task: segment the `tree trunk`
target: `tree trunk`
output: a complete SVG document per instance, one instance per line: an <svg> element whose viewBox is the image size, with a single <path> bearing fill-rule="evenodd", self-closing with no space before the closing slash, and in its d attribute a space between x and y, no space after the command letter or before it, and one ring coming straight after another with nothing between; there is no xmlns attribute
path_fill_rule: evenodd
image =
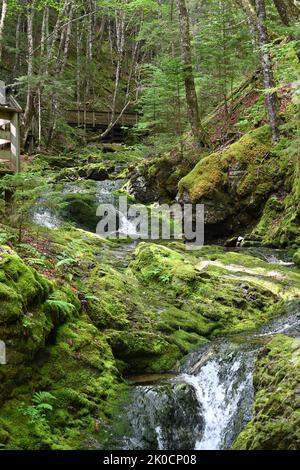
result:
<svg viewBox="0 0 300 470"><path fill-rule="evenodd" d="M264 86L266 90L266 107L269 119L269 122L272 129L272 137L274 141L278 141L280 137L279 128L279 123L277 115L277 96L275 92L268 90L273 89L275 85L270 54L267 48L269 41L266 25L266 15L265 0L256 0L256 6L258 22L259 41L261 60L261 65L264 82Z"/></svg>
<svg viewBox="0 0 300 470"><path fill-rule="evenodd" d="M198 101L196 91L193 71L191 41L190 34L189 18L185 0L176 0L179 18L180 28L180 34L182 57L187 106L188 116L194 138L197 143L206 146L207 144L207 138L201 124L199 113Z"/></svg>
<svg viewBox="0 0 300 470"><path fill-rule="evenodd" d="M15 78L18 74L20 69L20 45L21 47L20 40L20 34L22 19L22 15L23 14L19 13L17 19L15 37L15 60L13 72Z"/></svg>
<svg viewBox="0 0 300 470"><path fill-rule="evenodd" d="M300 11L296 5L294 4L292 0L273 0L279 15L282 22L285 26L290 26L299 20L300 16ZM296 51L299 62L300 62L299 38L299 33L297 34L291 33L290 38L297 41L297 49Z"/></svg>
<svg viewBox="0 0 300 470"><path fill-rule="evenodd" d="M286 7L286 6L282 0L274 0L274 4L275 4L277 10L283 24L287 26L291 25L290 24L290 21Z"/></svg>
<svg viewBox="0 0 300 470"><path fill-rule="evenodd" d="M111 112L110 121L106 130L101 134L101 138L106 137L111 130L116 124L122 116L125 111L129 105L129 103L125 104L125 105L119 116L116 117L117 111L117 100L119 89L120 84L123 61L124 56L125 36L125 20L126 16L124 10L120 10L116 12L115 24L116 28L116 40L117 60L115 76L115 80L114 91L112 99Z"/></svg>
<svg viewBox="0 0 300 470"><path fill-rule="evenodd" d="M254 8L252 4L249 0L236 0L236 2L241 9L242 7L242 9L246 15L250 31L252 35L254 45L257 45L258 26L257 21L257 16Z"/></svg>
<svg viewBox="0 0 300 470"><path fill-rule="evenodd" d="M3 40L3 34L5 22L7 11L7 0L3 0L2 3L2 8L0 22L0 63L2 59Z"/></svg>
<svg viewBox="0 0 300 470"><path fill-rule="evenodd" d="M28 77L28 84L27 95L26 106L24 114L24 133L23 142L25 145L31 125L34 111L34 91L32 83L33 71L34 47L33 34L33 30L34 8L35 0L28 5L27 18L27 25L28 47L28 67L27 71Z"/></svg>
<svg viewBox="0 0 300 470"><path fill-rule="evenodd" d="M47 40L49 33L49 7L45 6L43 14L43 17L41 31L41 45L40 50L41 58L43 59L46 52L48 53L48 48L47 50L48 44L48 40Z"/></svg>
<svg viewBox="0 0 300 470"><path fill-rule="evenodd" d="M55 67L54 72L57 78L62 77L66 67L71 37L72 29L72 22L74 9L73 8L73 1L65 0L64 9L64 14L68 20L65 25L61 30L61 34L59 47L57 55L57 59ZM58 113L58 102L57 95L55 92L52 97L50 108L49 117L49 129L47 143L47 147L51 146L50 145L55 131ZM58 19L55 28L55 32L56 38L58 37L59 25L62 20ZM52 58L55 50L55 45L56 44L52 43L51 53Z"/></svg>

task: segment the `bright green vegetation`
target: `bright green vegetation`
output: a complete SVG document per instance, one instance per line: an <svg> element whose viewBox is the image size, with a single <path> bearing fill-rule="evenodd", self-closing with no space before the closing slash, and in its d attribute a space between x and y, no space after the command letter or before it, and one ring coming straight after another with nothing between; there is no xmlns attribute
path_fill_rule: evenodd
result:
<svg viewBox="0 0 300 470"><path fill-rule="evenodd" d="M275 168L271 165L277 165L277 159L274 158L270 160L269 156L270 148L270 131L268 127L264 127L247 134L239 141L224 150L211 155L201 160L189 174L180 181L179 187L181 192L187 191L192 202L199 202L204 198L208 198L214 196L220 200L224 200L224 193L223 188L230 188L231 180L229 171L241 173L234 188L235 195L242 199L249 197L252 188L255 184L255 190L260 196L269 190L273 182ZM260 165L260 172L256 171Z"/></svg>
<svg viewBox="0 0 300 470"><path fill-rule="evenodd" d="M290 142L284 139L279 145L271 146L269 128L265 126L248 133L237 142L225 149L204 158L198 163L192 171L179 182L179 190L182 199L206 204L206 218L208 224L224 224L229 234L233 224L251 226L257 224L249 237L261 244L275 246L285 246L299 243L300 220L299 215L299 168L298 155L290 149Z"/></svg>
<svg viewBox="0 0 300 470"><path fill-rule="evenodd" d="M105 440L107 427L117 405L126 395L126 387L122 380L122 374L145 372L161 372L175 370L185 354L211 340L214 335L254 329L283 311L282 298L293 298L300 294L300 273L283 267L274 268L252 256L227 252L220 248L208 247L195 253L188 253L180 243L172 243L167 246L145 243L140 244L128 261L117 268L116 260L121 248L92 234L77 229L51 230L39 229L39 247L47 247L46 256L24 243L15 247L22 259L9 246L3 246L1 253L0 277L1 299L1 337L8 344L8 365L0 366L1 382L1 443L5 448L40 449L92 448ZM47 393L42 401L36 402L37 392ZM45 275L38 274L30 263Z"/></svg>
<svg viewBox="0 0 300 470"><path fill-rule="evenodd" d="M128 375L177 373L186 355L223 335L252 331L287 311L286 305L300 300L299 52L299 7L287 0L255 2L267 5L269 44L262 45L272 64L269 74L274 76L274 89L270 89L262 79L256 16L248 17L247 2L222 0L182 1L132 0L99 2L75 0L30 2L8 1L7 15L2 0L0 43L1 78L11 85L24 108L22 173L15 174L0 161L0 338L7 346L7 365L0 365L0 449L97 449L109 442L110 428L129 392ZM299 449L299 340L280 335L267 342L258 359L255 372L256 395L253 419L235 442L234 449ZM206 241L210 244L195 252L187 251L183 242L142 242L133 246L126 243L131 240L108 241L95 234L100 182L109 180L116 189L111 196L125 195L130 203L174 203L204 203L206 214ZM38 207L56 215L61 223L57 229L46 229L32 223L32 212ZM284 248L294 265L272 264L262 260L261 247ZM271 91L277 95L275 114L279 139L275 139L265 98ZM189 19L184 17L185 2L189 7L190 31L182 32ZM245 248L231 251L220 246L236 247L241 235ZM131 111L135 124L126 129L126 113ZM110 119L115 132L101 135ZM289 6L283 19L278 4ZM103 143L122 138L127 144ZM104 122L96 122L102 112Z"/></svg>
<svg viewBox="0 0 300 470"><path fill-rule="evenodd" d="M300 341L283 335L278 335L268 343L259 355L255 370L254 383L257 392L254 407L254 417L234 443L233 448L243 450L298 450L300 443L300 429L299 425L300 411L299 391L300 387Z"/></svg>

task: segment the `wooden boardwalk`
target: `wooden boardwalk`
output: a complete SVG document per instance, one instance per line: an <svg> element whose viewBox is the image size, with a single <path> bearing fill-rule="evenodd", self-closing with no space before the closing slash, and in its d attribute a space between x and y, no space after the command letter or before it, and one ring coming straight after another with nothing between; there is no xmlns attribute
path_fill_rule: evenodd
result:
<svg viewBox="0 0 300 470"><path fill-rule="evenodd" d="M105 130L109 124L111 119L111 113L108 111L67 110L65 114L65 118L68 124L73 127L86 128L86 129L95 130L101 129ZM120 119L114 128L128 127L132 127L136 125L138 121L138 113L130 112L125 112ZM116 113L116 118L118 115Z"/></svg>

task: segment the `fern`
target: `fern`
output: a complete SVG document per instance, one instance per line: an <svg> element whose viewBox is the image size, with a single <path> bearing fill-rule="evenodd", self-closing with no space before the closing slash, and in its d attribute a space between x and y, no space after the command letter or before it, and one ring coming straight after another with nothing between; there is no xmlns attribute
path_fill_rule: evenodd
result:
<svg viewBox="0 0 300 470"><path fill-rule="evenodd" d="M47 306L51 309L56 311L57 312L67 316L73 313L75 306L72 304L68 302L63 301L59 300L49 299L46 302L46 306Z"/></svg>
<svg viewBox="0 0 300 470"><path fill-rule="evenodd" d="M71 258L67 258L60 260L56 265L56 267L69 266L71 266L77 263L77 261L75 259Z"/></svg>
<svg viewBox="0 0 300 470"><path fill-rule="evenodd" d="M36 405L43 405L47 404L48 405L49 400L50 402L56 400L56 396L55 398L51 393L43 391L39 392L37 392L33 395L32 402Z"/></svg>
<svg viewBox="0 0 300 470"><path fill-rule="evenodd" d="M37 265L37 266L48 267L49 265L50 264L46 261L41 259L35 258L31 258L27 259L28 264L32 266Z"/></svg>
<svg viewBox="0 0 300 470"><path fill-rule="evenodd" d="M87 300L94 301L98 301L99 299L97 296L93 295L86 295L85 298Z"/></svg>
<svg viewBox="0 0 300 470"><path fill-rule="evenodd" d="M51 393L43 391L34 393L32 400L33 405L27 406L22 406L17 410L24 415L30 417L30 424L40 424L46 426L47 424L47 413L53 411L53 407L51 403L57 399Z"/></svg>

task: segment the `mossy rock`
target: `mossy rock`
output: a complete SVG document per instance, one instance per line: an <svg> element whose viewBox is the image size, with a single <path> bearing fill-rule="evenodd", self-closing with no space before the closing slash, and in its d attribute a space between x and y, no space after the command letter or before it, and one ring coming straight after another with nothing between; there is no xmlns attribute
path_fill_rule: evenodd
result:
<svg viewBox="0 0 300 470"><path fill-rule="evenodd" d="M293 257L293 261L300 267L300 249L298 249L294 255Z"/></svg>
<svg viewBox="0 0 300 470"><path fill-rule="evenodd" d="M6 344L7 364L0 369L0 380L1 399L7 397L15 386L29 379L31 372L31 362L37 353L44 348L47 342L59 324L63 323L67 317L72 318L80 308L80 304L75 301L74 295L65 288L61 291L53 283L37 273L34 269L26 265L10 247L2 247L0 253L0 294L1 298L0 309L1 338Z"/></svg>
<svg viewBox="0 0 300 470"><path fill-rule="evenodd" d="M282 186L277 194L272 195L266 203L262 216L258 224L251 234L255 236L259 235L264 245L282 246L284 247L296 244L300 245L300 180L299 176L300 172L299 161L298 155L289 158L286 168L285 176L282 182ZM290 143L289 141L285 143L287 147L286 152L288 152ZM277 157L282 160L281 156Z"/></svg>
<svg viewBox="0 0 300 470"><path fill-rule="evenodd" d="M250 226L258 221L267 199L271 193L279 189L285 174L285 167L277 156L273 154L269 126L264 126L245 135L238 141L226 148L201 159L194 169L179 182L179 195L182 201L201 204L205 204L206 237L225 235L242 231L244 226ZM216 231L212 228L216 226Z"/></svg>
<svg viewBox="0 0 300 470"><path fill-rule="evenodd" d="M63 213L64 217L71 221L75 222L81 228L95 232L99 218L96 216L97 208L97 203L95 195L91 193L71 193L63 196L64 206Z"/></svg>
<svg viewBox="0 0 300 470"><path fill-rule="evenodd" d="M180 152L176 152L171 155L167 155L146 160L139 165L131 173L128 189L129 193L135 197L139 201L145 203L150 203L156 201L160 201L173 200L177 194L178 183L183 176L187 174L194 164L186 159Z"/></svg>
<svg viewBox="0 0 300 470"><path fill-rule="evenodd" d="M259 355L256 365L254 379L254 383L256 391L256 396L253 410L254 414L253 418L246 428L238 437L233 445L233 449L244 450L300 450L300 401L299 397L300 387L300 341L283 335L278 335L265 347Z"/></svg>

